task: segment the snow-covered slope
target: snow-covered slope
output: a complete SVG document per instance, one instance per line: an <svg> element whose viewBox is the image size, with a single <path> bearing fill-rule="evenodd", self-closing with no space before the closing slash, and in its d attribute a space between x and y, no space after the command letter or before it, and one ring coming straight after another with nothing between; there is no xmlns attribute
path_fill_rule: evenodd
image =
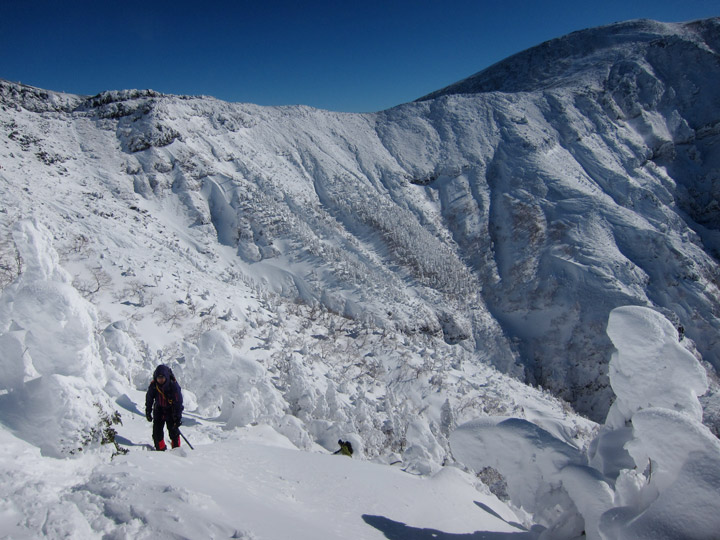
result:
<svg viewBox="0 0 720 540"><path fill-rule="evenodd" d="M684 331L683 345L711 368L720 368L718 264L720 107L719 18L684 25L637 21L576 33L525 52L420 101L375 114L344 114L301 107L272 108L137 90L106 92L94 97L67 95L0 81L0 339L2 350L0 422L48 456L77 454L76 443L99 444L97 428L128 394L144 387L156 363L169 362L183 383L188 409L203 419L216 418L220 431L267 424L299 448L333 450L339 437L350 439L361 457L402 464L405 471L431 475L453 459L447 440L455 425L492 413L529 419L563 442L582 449L595 427L553 396L560 396L594 420L604 420L613 398L607 371L613 346L605 331L611 309L624 305L651 305ZM711 395L705 398L707 422L719 408Z"/></svg>
<svg viewBox="0 0 720 540"><path fill-rule="evenodd" d="M489 413L528 414L561 439L578 446L587 441L593 424L569 413L556 400L465 358L451 353L451 345L380 330L307 306L297 306L242 283L223 283L214 264L196 268L197 259L169 255L167 246L152 236L161 230L149 219L140 246L134 245L133 230L96 232L110 248L93 262L101 264L112 256L107 273L91 266L88 278L75 278L63 267L50 231L36 219L25 219L12 228L15 262L23 270L0 294L0 447L0 535L15 538L246 538L380 538L384 535L522 531L534 525L527 515L500 500L460 466L442 468L451 462L446 440L457 421ZM170 363L183 386L185 409L183 429L196 449L182 447L167 454L148 452L151 430L143 412L146 386L155 363ZM355 459L329 455L340 437L353 442ZM134 276L127 289L113 287L110 271ZM173 310L173 277L190 289ZM86 239L77 236L72 249L87 256ZM146 273L150 251L155 273ZM83 268L82 259L65 264ZM189 253L181 242L171 247ZM224 306L208 304L222 298ZM136 273L131 263L140 259Z"/></svg>
<svg viewBox="0 0 720 540"><path fill-rule="evenodd" d="M144 450L139 443L147 437L147 423L142 415L134 415L123 409L125 420L118 438L131 451L110 461L106 452L63 461L40 457L37 449L0 429L0 470L2 475L0 511L0 534L4 538L98 539L103 538L161 539L172 538L205 539L236 538L247 540L295 538L299 539L386 538L390 534L412 535L489 533L531 535L518 521L523 517L501 502L471 475L449 467L429 479L410 475L398 468L316 452L303 452L267 426L245 427L209 441L198 430L215 431L211 421L184 428L196 449L182 447L163 454ZM145 396L138 392L131 395L140 405ZM125 404L135 404L128 395Z"/></svg>
<svg viewBox="0 0 720 540"><path fill-rule="evenodd" d="M482 186L489 187L487 221L500 280L485 299L507 333L521 337L521 355L539 382L560 392L583 410L601 417L607 405L605 394L596 390L603 385L607 343L598 342L597 327L612 306L624 303L653 304L688 331L707 361L719 367L717 331L718 283L718 144L720 95L717 90L720 21L713 19L685 24L634 21L572 34L519 54L457 84L426 97L427 108L438 102L497 102L483 131L501 131L498 144L486 155Z"/></svg>
<svg viewBox="0 0 720 540"><path fill-rule="evenodd" d="M717 210L718 79L717 18L683 25L638 21L576 33L526 51L424 101L373 115L340 114L300 107L270 108L222 103L209 98L162 96L150 91L108 92L92 98L63 95L2 82L2 164L5 231L18 217L45 211L51 228L65 205L65 241L84 235L89 240L83 248L96 254L104 248L96 230L127 216L137 223L156 222L165 229L167 247L187 236L197 267L208 263L210 251L224 251L229 275L251 276L287 298L310 304L319 302L338 313L382 327L443 337L508 373L522 375L571 401L580 410L600 420L609 406L606 369L611 344L599 329L612 307L628 303L655 305L684 328L706 360L718 367ZM43 188L55 198L53 207L42 208ZM73 212L91 219L82 224Z"/></svg>

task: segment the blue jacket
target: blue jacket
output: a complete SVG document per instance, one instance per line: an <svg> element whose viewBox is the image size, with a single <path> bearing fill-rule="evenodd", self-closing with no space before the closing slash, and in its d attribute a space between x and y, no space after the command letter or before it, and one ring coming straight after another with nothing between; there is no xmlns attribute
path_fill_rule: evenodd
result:
<svg viewBox="0 0 720 540"><path fill-rule="evenodd" d="M152 381L149 386L146 395L146 417L152 411L155 418L162 420L171 420L177 423L181 418L183 407L183 402L181 389L169 367L161 364L155 370ZM165 380L163 384L158 383L157 378L160 375L165 375Z"/></svg>

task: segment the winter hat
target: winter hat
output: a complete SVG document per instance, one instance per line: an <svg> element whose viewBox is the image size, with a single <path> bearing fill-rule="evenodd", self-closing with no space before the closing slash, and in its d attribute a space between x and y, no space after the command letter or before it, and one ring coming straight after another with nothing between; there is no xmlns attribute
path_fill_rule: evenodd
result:
<svg viewBox="0 0 720 540"><path fill-rule="evenodd" d="M161 376L167 379L170 379L170 375L171 371L169 367L163 364L160 364L156 369L154 373L154 379L156 379Z"/></svg>

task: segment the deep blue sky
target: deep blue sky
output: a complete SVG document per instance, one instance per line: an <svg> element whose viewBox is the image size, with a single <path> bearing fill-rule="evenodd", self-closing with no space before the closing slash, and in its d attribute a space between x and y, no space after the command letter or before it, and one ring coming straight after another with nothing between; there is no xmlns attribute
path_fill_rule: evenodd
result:
<svg viewBox="0 0 720 540"><path fill-rule="evenodd" d="M495 0L332 1L246 0L224 1L50 0L0 0L0 78L58 91L90 95L109 89L150 88L166 93L211 95L220 99L270 105L304 104L338 111L376 111L410 101L473 74L510 55L547 40L576 30L634 18L650 18L671 23L720 15L719 0L617 0L587 1Z"/></svg>

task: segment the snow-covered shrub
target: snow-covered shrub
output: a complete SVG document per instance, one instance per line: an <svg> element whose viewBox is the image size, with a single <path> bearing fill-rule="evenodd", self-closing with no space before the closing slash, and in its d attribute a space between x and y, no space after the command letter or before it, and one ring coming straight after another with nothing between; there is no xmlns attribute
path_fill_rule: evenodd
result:
<svg viewBox="0 0 720 540"><path fill-rule="evenodd" d="M243 426L250 423L284 417L287 405L285 401L269 380L264 367L258 362L244 358L234 347L228 335L219 330L211 330L201 335L195 344L185 342L183 351L185 362L181 369L184 385L193 389L197 397L198 409L201 414L212 415L221 410L221 420L225 421L228 428Z"/></svg>
<svg viewBox="0 0 720 540"><path fill-rule="evenodd" d="M616 398L608 413L606 421L590 450L591 464L613 479L623 468L633 468L636 464L624 448L624 444L633 437L631 420L638 411L653 407L659 407L683 413L699 423L702 419L702 409L697 397L705 392L707 385L705 372L696 359L678 340L677 330L665 317L650 309L637 306L625 306L614 310L610 315L607 331L617 350L612 356L609 366L609 377ZM643 471L645 466L638 464Z"/></svg>
<svg viewBox="0 0 720 540"><path fill-rule="evenodd" d="M116 321L105 328L101 334L105 346L102 351L107 366L112 366L112 370L108 369L108 376L110 380L105 390L113 397L124 392L123 385L129 382L136 388L146 388L149 381L149 374L153 372L155 366L150 358L141 351L133 332L132 325L126 321Z"/></svg>
<svg viewBox="0 0 720 540"><path fill-rule="evenodd" d="M116 439L117 435L117 431L114 426L122 424L120 413L116 411L111 414L107 412L98 404L96 404L99 414L99 424L91 429L85 436L84 442L86 446L94 443L98 443L102 445L108 445L113 444L114 450L112 457L123 455L128 453L128 449L120 446Z"/></svg>
<svg viewBox="0 0 720 540"><path fill-rule="evenodd" d="M455 313L445 310L438 312L438 319L440 323L445 341L449 344L456 344L466 340L472 337L472 328L470 323L466 318L460 317Z"/></svg>
<svg viewBox="0 0 720 540"><path fill-rule="evenodd" d="M702 421L702 408L697 398L707 390L707 378L704 370L693 355L679 343L677 330L665 317L650 309L637 306L627 306L613 310L610 316L607 331L617 350L612 356L609 366L609 377L616 399L609 412L605 424L611 427L623 427L637 411L650 407L659 407L681 412L698 421Z"/></svg>
<svg viewBox="0 0 720 540"><path fill-rule="evenodd" d="M312 447L313 441L308 433L305 425L296 417L289 415L285 415L280 418L274 418L270 423L276 431L286 437L298 448L307 450Z"/></svg>
<svg viewBox="0 0 720 540"><path fill-rule="evenodd" d="M445 451L434 436L427 421L421 417L410 420L405 435L407 446L402 455L403 460L406 464L406 470L420 474L430 474L437 472L445 454Z"/></svg>
<svg viewBox="0 0 720 540"><path fill-rule="evenodd" d="M14 281L22 271L23 267L23 261L10 235L6 236L3 233L3 237L0 241L0 290Z"/></svg>
<svg viewBox="0 0 720 540"><path fill-rule="evenodd" d="M693 355L679 345L676 329L666 318L651 309L630 306L616 309L610 315L608 333L617 349L610 363L611 381L618 396L608 415L608 422L599 437L605 441L621 429L624 433L620 440L627 438L626 424L631 425L632 435L624 446L634 465L634 470L620 470L616 484L616 504L621 505L602 516L600 529L606 538L620 539L643 538L712 538L720 528L720 442L702 422L702 410L697 396L708 388L704 371ZM624 450L606 443L601 458Z"/></svg>
<svg viewBox="0 0 720 540"><path fill-rule="evenodd" d="M110 408L103 390L107 379L95 334L96 318L95 308L72 287L70 275L59 265L59 257L52 243L52 237L45 227L33 220L22 220L14 227L13 238L25 265L23 273L0 295L0 341L3 345L3 353L0 359L0 387L10 391L1 398L0 414L4 423L12 427L19 436L40 447L45 455L59 456L74 452L95 439L90 434L101 422L102 415Z"/></svg>
<svg viewBox="0 0 720 540"><path fill-rule="evenodd" d="M628 452L632 444L637 448L638 428L634 418L641 412L656 408L681 414L688 422L700 424L702 417L702 409L697 397L707 390L707 379L704 371L696 359L678 340L677 330L665 317L651 309L635 306L627 306L613 310L609 319L607 331L616 348L609 365L610 380L617 398L610 409L606 422L590 449L591 463L613 479L625 468L637 467L643 472L649 464L636 454L632 456Z"/></svg>

